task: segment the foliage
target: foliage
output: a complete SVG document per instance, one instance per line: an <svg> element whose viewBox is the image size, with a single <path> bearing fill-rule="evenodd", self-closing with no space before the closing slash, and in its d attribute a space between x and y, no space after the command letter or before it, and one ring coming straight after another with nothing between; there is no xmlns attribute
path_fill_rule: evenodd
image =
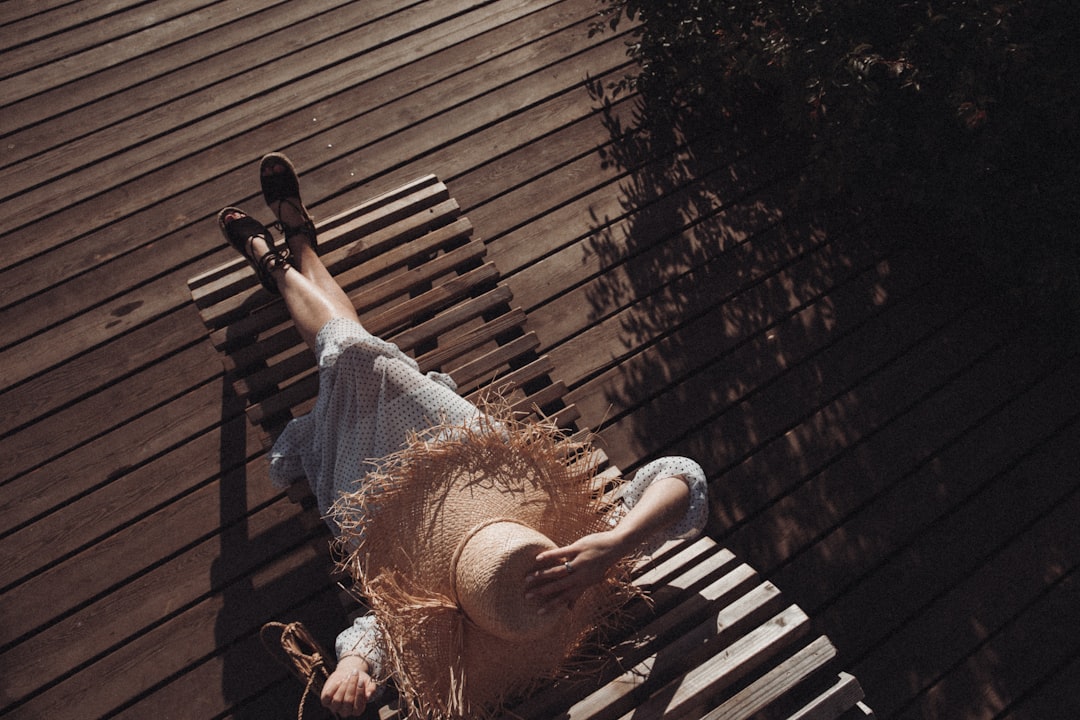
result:
<svg viewBox="0 0 1080 720"><path fill-rule="evenodd" d="M678 124L692 117L737 125L750 132L798 138L807 155L807 174L797 190L799 201L851 199L866 211L905 209L938 218L954 238L975 240L985 257L1031 287L1055 288L1054 296L1080 305L1077 176L1080 45L1072 40L1080 26L1080 7L1072 0L946 0L896 3L862 0L608 0L604 20L614 26L625 19L637 21L630 53L638 62L638 72L622 84L640 89L653 115Z"/></svg>

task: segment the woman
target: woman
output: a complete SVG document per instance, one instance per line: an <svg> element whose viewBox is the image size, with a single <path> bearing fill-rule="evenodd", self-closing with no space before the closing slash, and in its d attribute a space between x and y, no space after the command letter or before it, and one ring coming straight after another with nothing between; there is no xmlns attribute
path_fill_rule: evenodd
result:
<svg viewBox="0 0 1080 720"><path fill-rule="evenodd" d="M281 487L306 477L332 530L338 535L350 504L363 505L369 483L397 452L426 445L415 437L431 427L448 428L491 427L481 410L458 395L450 377L437 373L421 374L415 362L392 344L376 338L363 329L351 302L319 258L314 224L300 197L299 182L292 165L282 154L273 153L263 158L260 173L263 195L285 237L286 248L278 250L268 229L237 208L223 208L217 219L225 239L251 263L264 286L282 296L300 334L319 361L319 396L312 412L289 423L271 451L271 479ZM616 563L646 547L699 533L707 514L706 482L700 466L686 458L662 458L643 467L622 489L622 506L606 527L532 554L519 594L535 604L537 615L562 611L606 578ZM388 643L378 619L368 614L342 633L336 643L338 665L322 688L322 703L337 715L358 716L377 691L376 678L383 678ZM395 670L400 670L401 647L394 645ZM363 528L349 527L355 538L363 538Z"/></svg>

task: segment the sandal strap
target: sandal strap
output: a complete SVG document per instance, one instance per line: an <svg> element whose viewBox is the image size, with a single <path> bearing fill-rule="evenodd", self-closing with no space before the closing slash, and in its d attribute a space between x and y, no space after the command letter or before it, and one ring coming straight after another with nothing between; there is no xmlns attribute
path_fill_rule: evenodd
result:
<svg viewBox="0 0 1080 720"><path fill-rule="evenodd" d="M281 294L273 273L279 269L290 267L288 261L289 252L287 248L279 249L271 243L269 248L262 256L255 258L251 252L251 244L249 239L247 258L254 270L257 278L266 289L275 294Z"/></svg>
<svg viewBox="0 0 1080 720"><path fill-rule="evenodd" d="M302 203L298 204L291 198L281 198L278 202L278 213L280 213L281 204L287 203L296 210L299 214L305 218L304 222L300 225L286 225L280 218L269 226L276 229L281 232L286 240L298 235L304 235L309 238L313 246L317 245L317 240L315 224L313 220Z"/></svg>
<svg viewBox="0 0 1080 720"><path fill-rule="evenodd" d="M287 249L281 250L274 248L265 253L259 258L255 262L256 275L265 286L268 282L276 288L276 281L273 276L273 272L284 267L289 267L288 260L289 253Z"/></svg>
<svg viewBox="0 0 1080 720"><path fill-rule="evenodd" d="M316 232L314 222L310 220L299 226L287 226L279 220L267 226L282 232L284 238L287 240L296 235L306 235L314 242L316 236Z"/></svg>
<svg viewBox="0 0 1080 720"><path fill-rule="evenodd" d="M276 294L281 294L273 273L282 267L288 268L288 250L280 251L275 248L264 253L255 263L256 276L267 290Z"/></svg>

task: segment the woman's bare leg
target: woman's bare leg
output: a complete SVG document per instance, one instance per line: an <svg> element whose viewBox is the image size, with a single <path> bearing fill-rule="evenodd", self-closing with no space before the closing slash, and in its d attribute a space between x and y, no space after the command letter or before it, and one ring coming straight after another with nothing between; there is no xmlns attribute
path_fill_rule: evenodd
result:
<svg viewBox="0 0 1080 720"><path fill-rule="evenodd" d="M343 318L359 321L354 307L346 294L333 278L313 249L308 247L309 254L303 256L306 272L301 272L286 262L278 263L269 270L287 306L295 326L306 343L314 352L316 335L330 319ZM251 252L254 257L261 257L268 252L268 242L260 234L251 237Z"/></svg>
<svg viewBox="0 0 1080 720"><path fill-rule="evenodd" d="M314 246L305 234L294 234L287 240L292 264L310 281L336 302L342 302L352 308L351 304L343 290L324 265ZM302 225L305 220L293 202L283 201L274 209L275 214L284 225L295 226ZM298 198L295 203L299 204Z"/></svg>
<svg viewBox="0 0 1080 720"><path fill-rule="evenodd" d="M325 292L326 283L318 284L307 275L286 264L274 271L275 280L292 318L295 326L304 340L312 351L316 350L315 340L320 329L330 320L336 318L345 318L359 322L355 309L345 293L327 271L326 276L332 286L330 292ZM315 262L308 264L312 269L316 265L325 272L325 268L316 256Z"/></svg>

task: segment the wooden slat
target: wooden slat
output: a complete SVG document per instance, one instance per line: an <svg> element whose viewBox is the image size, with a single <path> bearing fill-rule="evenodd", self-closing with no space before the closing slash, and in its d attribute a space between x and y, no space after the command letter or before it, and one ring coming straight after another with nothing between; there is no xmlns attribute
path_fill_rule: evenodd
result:
<svg viewBox="0 0 1080 720"><path fill-rule="evenodd" d="M738 643L740 635L757 622L766 618L775 611L774 603L779 594L774 587L766 584L759 586L719 612L716 616L695 627L668 645L653 649L650 655L638 661L630 668L598 690L573 704L566 712L566 717L576 720L580 718L603 718L618 717L637 706L651 717L660 717L666 709L653 701L651 706L641 701L651 696L668 682L676 682L672 678L688 671L710 656L717 646L723 647L732 642Z"/></svg>
<svg viewBox="0 0 1080 720"><path fill-rule="evenodd" d="M285 83L277 85L274 93L254 95L254 105L249 104L231 109L236 117L228 118L223 113L214 113L203 121L212 124L211 133L223 125L229 125L231 132L240 133L235 141L215 149L231 158L244 159L257 158L259 153L280 145L283 123L262 121L269 114L275 118L284 114L295 113L292 122L286 123L296 133L295 123L302 119L305 130L299 137L304 138L319 131L320 125L312 129L310 110L297 108L293 87L285 80L303 71L302 65L310 65L322 69L318 76L305 78L306 91L313 93L334 93L352 89L352 99L356 105L348 110L355 117L355 108L386 106L394 97L400 97L400 84L382 85L378 97L355 88L357 83L372 77L372 68L378 67L380 62L405 62L426 56L443 42L454 43L474 36L485 28L485 19L490 18L496 25L503 16L523 16L539 6L551 4L551 0L535 0L531 2L503 2L478 6L470 12L461 13L442 24L435 22L438 16L433 13L452 15L463 6L461 2L441 3L435 11L425 2L421 11L409 10L407 23L402 15L395 16L400 23L390 24L375 23L376 27L385 37L376 37L370 29L362 28L356 32L362 35L360 47L373 43L378 45L372 54L355 57L357 45L355 39L337 37L335 53L323 52L301 53L295 57L279 58L264 39L255 44L268 59L279 59L285 66L278 73L261 66L256 73L257 82ZM329 149L324 141L302 154L316 164L324 164L324 157L340 158L357 150L356 142L360 142L360 147L372 140L372 134L387 132L394 127L401 127L401 118L383 125L380 117L394 114L385 110L362 121L352 121L356 129L368 128L347 139L342 137ZM156 167L162 167L167 155L177 155L172 159L184 158L190 172L180 174L186 183L214 179L216 175L207 175L206 157L187 159L187 150L192 139L171 137L168 141L172 149L160 148ZM137 168L127 158L123 162L124 168L109 167L110 163L93 164L91 171L96 177L82 177L80 195L85 195L85 188L98 187L109 187L109 182L126 181ZM462 100L460 86L449 96L445 96L446 87L438 86L433 91L440 104L449 103L449 107L457 106ZM176 122L177 107L158 108L161 118L143 117L142 121L152 126L157 119L169 126ZM208 203L221 204L222 197L219 191L216 198L211 197L184 210L184 217L201 217ZM163 194L176 192L175 187L177 168L165 165L168 171L158 190ZM392 166L399 166L405 153L411 152L402 136L397 143ZM116 214L125 216L139 212L140 206L122 203L113 209ZM445 144L447 140L429 129L425 135L436 147ZM21 252L40 246L43 242L56 241L51 235L34 242L30 239ZM480 90L481 82L467 82L459 75L454 78L459 83L464 82L469 92ZM382 187L391 187L416 174L410 168L406 176L390 180ZM334 65L333 60L339 52L353 57L345 64ZM469 68L475 65L476 53L460 55ZM477 109L466 104L456 108L456 112L476 114ZM38 225L52 227L58 216L43 219ZM409 35L409 26L419 23L425 30ZM351 127L338 125L335 131L351 136ZM221 94L215 91L209 101L215 105L221 102ZM487 80L501 84L505 77L505 72ZM340 162L353 172L357 169L353 160ZM186 98L186 105L197 106L199 97ZM497 118L501 108L487 105ZM483 125L490 121L477 116L476 123ZM82 221L98 222L86 217L83 207ZM233 187L246 187L234 178ZM23 209L35 214L27 202ZM335 167L326 167L326 172L335 173ZM68 202L75 200L77 195L69 194ZM414 142L420 138L409 137L407 142ZM507 57L504 62L513 63L513 58ZM251 183L249 170L244 176ZM134 240L141 234L134 229ZM113 133L124 128L109 128ZM312 195L319 199L321 191ZM373 3L363 3L362 9ZM393 42L402 38L404 42ZM434 112L434 106L427 109ZM444 123L444 127L454 128Z"/></svg>
<svg viewBox="0 0 1080 720"><path fill-rule="evenodd" d="M765 710L769 705L795 690L805 681L823 669L836 655L836 650L823 635L797 651L789 658L778 664L761 677L703 716L701 720L736 720L753 716ZM842 710L848 709L861 699L861 695L852 699Z"/></svg>
<svg viewBox="0 0 1080 720"><path fill-rule="evenodd" d="M248 41L267 34L267 28L284 27L296 32L297 26L310 18L312 7L280 0L253 2L245 0L219 9L233 13L229 24L216 23L197 36L156 49L96 73L93 83L77 82L42 91L11 106L11 117L0 117L0 133L13 135L12 161L24 159L42 150L60 145L87 132L146 111L175 97L179 90L212 82L251 62L255 56ZM81 22L93 15L92 9L86 16L61 9L55 14L69 22ZM318 8L324 12L336 5L346 4L347 0L324 0ZM81 124L74 122L68 113L75 108L84 110ZM40 33L34 16L24 24ZM1 3L0 8L7 8L20 3ZM216 56L221 63L206 62ZM80 10L89 3L81 2Z"/></svg>
<svg viewBox="0 0 1080 720"><path fill-rule="evenodd" d="M401 2L374 0L357 6L373 21L392 13L396 21L349 28L319 44L318 52L268 56L259 67L246 69L249 89L264 88L245 103L237 104L234 97L223 93L215 86L201 87L185 98L156 107L136 117L110 125L36 158L35 172L50 172L56 180L43 186L34 186L35 173L21 179L0 170L0 178L13 187L28 188L20 197L28 211L42 215L66 193L68 202L76 202L96 195L101 182L120 182L137 178L140 173L184 156L184 147L203 133L231 128L232 134L255 128L267 114L278 113L283 106L296 107L289 80L302 80L310 93L340 88L346 77L336 72L326 73L326 67L355 57L360 50L406 38L441 17L446 19L470 9L469 0L447 0L437 6L416 2L400 12L394 12ZM8 102L27 97L33 90L33 84L57 72L47 66L18 75L18 85L9 91ZM102 68L116 63L106 47L89 50L72 68L76 77L93 70L97 60ZM117 147L122 136L142 139L124 159L100 156L102 147ZM155 49L152 44L144 44L146 37L132 36L141 50ZM371 73L370 64L360 72ZM265 37L254 42L266 43ZM229 82L239 82L234 75ZM189 3L206 0L184 0Z"/></svg>
<svg viewBox="0 0 1080 720"><path fill-rule="evenodd" d="M738 229L736 216L745 203L756 203L784 166L784 157L779 148L768 146L751 150L730 164L720 161L693 186L676 188L645 208L628 208L621 201L621 187L649 177L650 172L660 172L669 158L643 157L644 166L629 170L611 164L599 176L585 158L568 166L559 184L553 188L527 184L489 202L484 208L469 211L474 220L485 227L517 204L535 208L536 214L492 249L492 258L509 277L525 266L536 282L522 283L521 302L530 312L541 301L565 302L545 291L549 278L558 277L570 288L601 273L614 272L614 279L634 278L633 267L648 267L648 257L660 252L668 264L652 264L656 279L676 277L693 265L692 258L706 259L722 249L736 249L775 223L776 218L767 218L751 233ZM632 122L635 103L619 102L612 105L610 122ZM665 223L634 222L653 213L671 215ZM624 267L619 263L632 257L637 249L645 252L632 266ZM743 262L743 270L754 270L755 263ZM619 242L632 236L633 242ZM622 286L628 292L634 285Z"/></svg>
<svg viewBox="0 0 1080 720"><path fill-rule="evenodd" d="M126 309L119 329L124 329L133 324L137 324L144 316L144 312L155 312L160 311L162 303L167 301L170 285L164 283L160 286L150 286L140 289L140 296L145 290L146 298L140 298L140 304L134 309ZM85 280L86 287L77 292L71 293L64 293L62 297L56 299L63 304L74 302L80 302L97 294L100 290L100 285L89 282L91 275L86 275ZM82 315L80 319L80 331L74 334L68 331L76 328L65 328L64 335L71 350L76 350L79 346L82 336L89 327L96 327L96 323ZM447 152L445 157L439 159L442 165L452 161L452 167L460 167L461 162L466 160L479 162L479 159L463 154L459 148L457 152ZM515 132L523 133L532 130L539 130L536 126L539 121L536 116L530 116L530 120L527 124L521 121L520 127L515 128ZM147 258L158 262L168 255L167 251L173 247L173 243L167 243L164 248L149 254ZM504 132L499 132L494 128L489 132L492 136L491 141L505 142L507 138ZM430 143L434 140L428 132L421 137L417 137L416 142ZM191 213L205 212L205 206L183 209L182 212ZM556 121L560 120L560 115L549 116L546 112L540 112L540 119L545 120L551 117ZM568 107L575 107L574 103L569 103L561 96L558 101ZM132 232L136 235L141 235L147 231L145 227L136 231L132 228ZM107 307L102 309L102 313L108 317L113 308ZM158 217L141 218L151 224L157 221ZM396 144L394 152L395 156L402 151L400 144ZM308 187L308 176L305 174L305 187ZM18 320L18 314L11 316L11 320ZM205 202L214 202L214 198L208 198ZM192 242L190 238L185 238L184 243ZM468 113L469 109L463 108L462 113ZM111 322L116 318L111 318L103 322ZM7 367L6 360L0 366ZM56 307L50 302L49 309ZM241 184L242 178L235 181ZM83 278L80 278L80 284L83 284ZM132 262L138 257L131 257ZM482 118L476 118L478 123ZM27 281L33 281L28 276ZM124 304L130 307L130 302ZM118 233L119 228L113 230ZM42 320L48 322L47 317ZM439 128L430 128L435 131ZM389 155L390 148L386 149ZM385 161L390 162L388 157ZM583 90L581 94L586 95Z"/></svg>
<svg viewBox="0 0 1080 720"><path fill-rule="evenodd" d="M78 14L78 27L65 27L72 24L72 13L44 13L24 23L46 37L43 41L6 51L0 76L17 75L21 83L44 76L54 78L53 82L60 84L101 69L92 58L100 58L110 65L123 60L126 51L139 54L142 49L169 44L184 36L200 32L197 11L211 4L213 0L151 0L150 7L115 8L116 3L109 3L112 7L100 10L105 17L99 19ZM61 71L49 67L47 73L32 73L35 68L69 59ZM21 23L5 30L5 37L20 38ZM0 98L0 104L9 104L13 97L5 92ZM147 10L156 22L147 27ZM88 16L93 13L93 6L104 4L91 1ZM219 18L210 21L215 24L220 23ZM108 52L100 48L107 45ZM73 55L78 60L70 61Z"/></svg>
<svg viewBox="0 0 1080 720"><path fill-rule="evenodd" d="M535 333L529 332L461 365L452 371L452 376L462 392L468 394L473 392L477 387L496 384L497 371L517 359L533 355L539 343Z"/></svg>
<svg viewBox="0 0 1080 720"><path fill-rule="evenodd" d="M372 216L339 227L329 226L321 253L328 270L335 275L347 272L363 259L362 251L377 252L382 242L391 242L406 248L409 242L453 222L459 212L456 203L447 200L434 207L426 207L424 194L408 198L414 202L403 208L393 208L396 212L411 213L392 225L381 211ZM237 320L251 312L251 306L274 302L268 292L256 283L253 270L248 263L239 264L234 262L209 272L214 282L199 282L206 277L196 278L193 294L208 327L218 328L227 324L235 325ZM468 236L471 228L460 223L429 239L432 251L442 245L456 242ZM393 270L395 258L402 264L407 263L414 252L410 251L387 259L386 267L369 268L370 277L347 276L342 284L347 288L376 276L376 272ZM278 312L259 322L266 326L286 316L280 303L275 302ZM339 247L360 238L366 239L363 246L353 248L354 256ZM234 333L239 334L258 331L262 326L249 321L250 327L246 324ZM440 194L446 189L436 185L431 190ZM224 340L215 340L215 346L224 347ZM321 223L316 230L323 233Z"/></svg>
<svg viewBox="0 0 1080 720"><path fill-rule="evenodd" d="M865 527L877 527L876 536L895 550L888 563L859 576L858 584L851 587L845 597L830 603L821 613L829 622L842 626L855 616L858 599L874 595L892 595L897 591L899 575L936 596L984 562L1004 538L1012 537L1068 496L1071 488L1067 474L1047 474L1035 493L1027 479L1035 467L1048 468L1047 457L1064 469L1075 454L1061 425L1075 410L1067 399L1078 390L1071 384L1059 384L1072 374L1066 371L1046 377L1018 400L998 410L981 425L957 441L939 460L941 469L956 478L947 493L960 493L964 499L946 519L934 517L923 504L913 503L909 516L913 531L924 521L927 528L918 534L902 531L881 515L883 505L899 503L904 496L914 497L931 485L939 485L927 467L909 477L903 488L887 493L852 520ZM870 649L896 625L881 622L881 626L862 631L858 639L843 633L843 647L851 647L853 652ZM896 594L895 624L919 613L918 599ZM965 536L964 547L945 553L941 544L944 538ZM1013 457L1014 447L1027 448L1026 456ZM837 546L839 537L823 540L826 546ZM820 596L816 593L807 599L813 608ZM1046 444L1033 440L1054 433ZM927 423L923 416L915 416L911 422ZM855 568L863 564L853 559Z"/></svg>
<svg viewBox="0 0 1080 720"><path fill-rule="evenodd" d="M628 607L621 625L625 636L611 647L612 659L595 679L560 683L534 694L512 708L510 717L545 718L562 715L569 706L585 701L600 683L617 683L623 667L635 665L647 659L651 652L651 639L660 638L667 641L696 626L702 615L710 606L728 602L749 592L760 581L749 567L738 563L730 552L718 548L713 541L703 538L691 544L681 543L676 545L673 553L654 563L648 563L634 578L634 584L643 589L654 588L649 603L639 602Z"/></svg>
<svg viewBox="0 0 1080 720"><path fill-rule="evenodd" d="M474 395L482 373L501 389L516 410L552 415L569 428L580 415L562 401L566 387L550 381L551 362L535 356L535 334L524 333L525 314L509 306L513 293L497 283L498 271L491 263L482 263L485 245L472 237L472 227L439 180L430 175L331 217L319 224L320 250L327 265L359 311L367 329L415 355L423 371L434 369L456 375L459 366ZM257 286L252 269L240 258L190 278L191 295L211 333L213 344L227 353L226 362L237 394L248 399L247 417L264 430L262 444L267 447L286 420L311 408L318 386L313 359L289 321L285 305Z"/></svg>
<svg viewBox="0 0 1080 720"><path fill-rule="evenodd" d="M840 672L835 683L790 716L790 720L823 720L827 718L847 717L852 710L858 710L864 695L861 687L854 676L846 672ZM872 717L872 712L860 713L865 717Z"/></svg>
<svg viewBox="0 0 1080 720"><path fill-rule="evenodd" d="M288 353L300 343L299 335L291 325L271 335L268 343L258 342L243 348L246 364L241 368L235 359L230 357L231 374L238 378L237 390L240 395L261 396L289 378L312 366L310 351L303 347L300 353ZM387 306L391 299L429 284L432 280L480 259L483 254L483 244L474 242L406 273L401 274L364 295L366 301L374 293L383 295ZM457 281L452 280L441 286L439 293L429 291L410 299L405 313L420 317L438 311L441 305L447 302L447 292L456 297L466 295L489 283L494 278L491 265L486 273L471 273ZM371 331L386 330L380 334L392 338L391 328L383 325L390 317L382 312L378 317L366 322ZM290 367L290 358L301 364L298 368ZM263 368L256 360L269 363Z"/></svg>
<svg viewBox="0 0 1080 720"><path fill-rule="evenodd" d="M134 355L135 351L140 351L144 348L144 343L138 342L134 348L118 350L118 354L110 355L110 363L116 363L118 357L126 358ZM81 377L85 377L90 374L92 370L96 370L93 360L93 356L89 356L86 366L80 374ZM158 295L161 289L169 286L163 283L161 286L152 288L152 295ZM53 384L59 388L67 388L67 383L61 382ZM157 331L152 337L157 340L158 336ZM22 493L21 497L26 499L26 493ZM21 457L26 457L26 453L23 453ZM201 365L198 364L191 367L198 367ZM51 484L49 488L55 488ZM127 408L127 403L123 405ZM42 487L39 483L38 487Z"/></svg>
<svg viewBox="0 0 1080 720"><path fill-rule="evenodd" d="M653 693L648 702L622 717L631 719L635 713L650 714L655 717L683 717L698 716L712 701L712 697L771 659L808 630L809 619L795 606L791 606L733 643L725 652L711 658L695 668L674 683L671 694L665 689Z"/></svg>
<svg viewBox="0 0 1080 720"><path fill-rule="evenodd" d="M40 16L49 11L55 11L57 7L67 4L70 0L43 0L35 4L7 3L0 4L0 25L6 25L38 16ZM64 14L70 17L70 12ZM75 22L80 21L77 16ZM94 15L92 9L90 15Z"/></svg>
<svg viewBox="0 0 1080 720"><path fill-rule="evenodd" d="M345 211L317 221L316 226L320 242L320 253L328 267L340 262L341 254L335 254L343 245L354 242L361 237L368 237L368 243L378 248L381 244L374 235L398 222L407 221L411 223L408 227L382 236L384 242L414 228L421 228L418 233L444 223L425 223L427 217L420 212L437 206L436 217L456 218L458 213L457 203L449 202L448 190L436 177L429 175L421 177L392 190L367 200ZM197 306L203 308L222 301L238 289L234 286L220 287L223 278L246 267L244 259L233 257L226 263L193 276L188 283ZM242 287L254 287L253 273L248 273ZM333 254L331 259L326 258L327 251Z"/></svg>

